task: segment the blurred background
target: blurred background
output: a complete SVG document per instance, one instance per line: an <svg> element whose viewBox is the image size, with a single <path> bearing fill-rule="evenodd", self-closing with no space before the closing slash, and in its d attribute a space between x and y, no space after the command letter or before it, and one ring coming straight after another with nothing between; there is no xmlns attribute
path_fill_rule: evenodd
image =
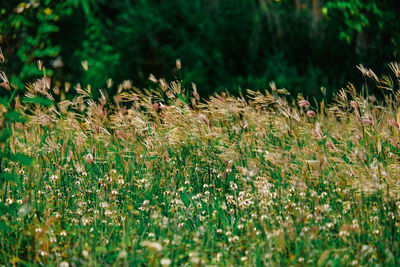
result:
<svg viewBox="0 0 400 267"><path fill-rule="evenodd" d="M15 86L22 90L26 84L42 74L37 67L37 61L42 60L46 69L46 74L52 77L52 84L61 87L67 81L72 83L91 84L93 90L106 87L108 78L112 78L115 85L108 90L115 90L117 84L129 78L139 89L152 86L148 78L151 72L158 78L179 79L188 87L193 81L202 97L226 90L233 94L239 94L247 89L260 90L267 88L270 81L275 81L278 88L285 88L294 96L301 93L307 97L322 98L321 87L325 87L330 96L349 81L362 82L363 78L355 66L361 63L368 68L372 68L378 75L389 72L386 64L392 61L399 61L400 45L400 1L396 0L170 0L58 0L33 0L27 1L1 0L0 5L0 44L7 59L4 69ZM181 59L182 69L178 70L175 65L176 59ZM87 71L81 66L83 61L87 62Z"/></svg>

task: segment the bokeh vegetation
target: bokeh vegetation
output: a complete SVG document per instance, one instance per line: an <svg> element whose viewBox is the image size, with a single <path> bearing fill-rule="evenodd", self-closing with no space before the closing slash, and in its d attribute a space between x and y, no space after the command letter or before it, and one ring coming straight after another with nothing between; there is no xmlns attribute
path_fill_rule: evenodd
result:
<svg viewBox="0 0 400 267"><path fill-rule="evenodd" d="M186 86L195 81L199 91L205 95L224 90L236 93L240 90L266 88L269 82L274 81L281 87L286 87L295 97L299 92L311 97L321 97L320 87L326 87L330 96L347 81L359 81L360 77L354 70L356 65L360 63L373 68L379 74L387 71L386 64L398 58L400 46L399 22L400 10L398 1L394 0L345 0L338 1L328 0L242 0L204 0L140 1L117 0L113 1L95 0L67 0L63 1L39 0L22 1L8 0L0 3L0 43L8 59L7 68L10 79L18 88L23 89L25 81L30 81L40 74L35 66L38 59L42 60L47 67L47 75L60 84L65 81L86 84L91 83L94 89L104 88L108 78L113 78L117 83L130 78L137 87L149 87L150 83L147 78L151 72L157 77L180 78ZM179 57L184 67L178 74L173 64ZM85 72L80 66L81 61L87 61L90 68Z"/></svg>

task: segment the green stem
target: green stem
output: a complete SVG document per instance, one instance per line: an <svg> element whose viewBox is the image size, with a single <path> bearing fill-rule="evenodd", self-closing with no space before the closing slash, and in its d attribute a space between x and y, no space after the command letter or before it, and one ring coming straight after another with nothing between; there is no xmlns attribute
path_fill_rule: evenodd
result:
<svg viewBox="0 0 400 267"><path fill-rule="evenodd" d="M17 90L15 88L8 102L8 107L9 107L14 97Z"/></svg>

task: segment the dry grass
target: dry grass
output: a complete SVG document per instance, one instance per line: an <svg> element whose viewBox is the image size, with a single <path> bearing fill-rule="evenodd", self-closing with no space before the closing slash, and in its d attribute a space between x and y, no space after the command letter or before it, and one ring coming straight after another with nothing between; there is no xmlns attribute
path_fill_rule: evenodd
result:
<svg viewBox="0 0 400 267"><path fill-rule="evenodd" d="M294 104L288 103L284 96L286 92L275 87L265 93L249 92L246 100L222 94L201 101L195 87L190 95L178 82L167 83L152 76L155 89L150 91L134 89L128 80L121 85L112 102L104 90L98 100L92 99L90 90L76 86L76 96L71 100L55 101L54 92L65 91L52 89L48 78L44 78L28 88L27 98L44 97L56 103L49 107L26 103L18 107L30 120L24 124L16 124L11 149L34 156L33 166L23 168L15 162L3 163L2 168L19 173L21 181L5 183L1 190L1 202L15 211L1 215L0 262L16 264L29 263L71 265L242 265L312 265L323 266L366 265L398 265L400 240L400 195L399 132L400 118L398 86L386 76L381 79L361 66L361 70L377 88L385 88L385 99L380 103L374 98L357 94L354 86L350 85L339 93L335 103L329 106L322 102L315 106L301 98ZM398 79L398 66L394 63L391 67Z"/></svg>

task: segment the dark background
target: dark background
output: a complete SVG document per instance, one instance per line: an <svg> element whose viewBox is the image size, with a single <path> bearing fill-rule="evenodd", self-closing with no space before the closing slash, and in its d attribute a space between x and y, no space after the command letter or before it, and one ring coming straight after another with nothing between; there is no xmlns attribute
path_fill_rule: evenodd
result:
<svg viewBox="0 0 400 267"><path fill-rule="evenodd" d="M322 98L320 87L326 87L329 97L348 82L362 83L362 76L355 66L360 63L374 70L378 75L390 73L387 64L392 61L398 61L400 45L400 9L398 0L338 0L167 0L117 0L13 1L0 1L0 44L7 59L4 69L15 87L22 90L26 83L42 74L36 67L37 60L41 59L46 67L46 74L52 77L52 83L62 89L64 82L91 84L95 94L97 89L105 88L107 79L112 77L114 84L110 91L115 91L119 82L129 79L139 88L154 86L148 79L150 72L158 78L180 79L187 88L194 81L202 97L225 90L235 95L246 89L261 90L269 87L269 82L275 81L278 88L287 88L293 97L300 93L309 98ZM81 64L83 60L88 60L89 70L84 72ZM176 70L175 61L178 57L182 63L182 70Z"/></svg>

